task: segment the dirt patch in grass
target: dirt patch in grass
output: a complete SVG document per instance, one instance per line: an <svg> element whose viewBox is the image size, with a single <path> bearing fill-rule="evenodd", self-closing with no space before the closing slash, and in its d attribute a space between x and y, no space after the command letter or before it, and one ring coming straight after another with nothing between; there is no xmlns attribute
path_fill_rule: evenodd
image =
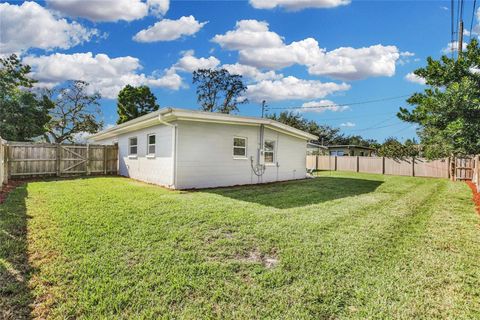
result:
<svg viewBox="0 0 480 320"><path fill-rule="evenodd" d="M0 192L0 204L2 204L6 199L9 193L15 189L18 186L24 183L25 183L25 181L15 180L11 180L13 181L9 181L8 184L4 185Z"/></svg>
<svg viewBox="0 0 480 320"><path fill-rule="evenodd" d="M265 268L269 269L273 268L278 265L279 262L277 257L274 255L268 255L261 253L258 249L254 249L254 250L249 251L246 256L237 257L239 258L237 259L244 262L255 263L261 263Z"/></svg>
<svg viewBox="0 0 480 320"><path fill-rule="evenodd" d="M467 181L468 186L470 187L473 193L473 200L474 202L478 213L480 214L480 190L477 190L476 186L475 185L472 181Z"/></svg>

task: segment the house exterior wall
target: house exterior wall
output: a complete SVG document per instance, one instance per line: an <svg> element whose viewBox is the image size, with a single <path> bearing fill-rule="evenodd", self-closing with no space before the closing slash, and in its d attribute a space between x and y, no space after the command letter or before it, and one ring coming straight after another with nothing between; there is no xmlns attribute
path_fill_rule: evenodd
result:
<svg viewBox="0 0 480 320"><path fill-rule="evenodd" d="M260 126L223 124L188 121L178 121L176 180L176 187L180 189L200 188L260 183L305 178L306 174L305 160L306 154L306 141L289 135L266 129L264 135L264 139L275 141L275 158L273 164L266 164L266 169L264 175L259 177L254 174L251 165L251 159L253 155L253 165L257 163L257 150L260 140ZM233 155L233 137L242 137L247 138L247 157L237 159Z"/></svg>
<svg viewBox="0 0 480 320"><path fill-rule="evenodd" d="M337 153L339 152L343 152L343 156L371 156L373 150L355 147L347 148L349 147L329 147L328 151L329 155L331 155L336 156L334 155L340 156L342 156Z"/></svg>
<svg viewBox="0 0 480 320"><path fill-rule="evenodd" d="M120 135L112 139L101 140L94 143L107 144L118 143L119 155L119 173L120 175L147 182L170 187L172 183L173 163L173 150L172 139L173 131L170 126L160 124L158 125ZM147 156L147 136L151 134L156 134L156 151L154 157ZM137 156L129 156L129 138L137 136Z"/></svg>

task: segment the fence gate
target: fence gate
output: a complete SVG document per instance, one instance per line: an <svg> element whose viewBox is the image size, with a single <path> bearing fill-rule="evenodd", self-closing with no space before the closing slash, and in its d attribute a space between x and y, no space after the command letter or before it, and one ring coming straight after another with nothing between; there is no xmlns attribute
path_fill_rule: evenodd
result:
<svg viewBox="0 0 480 320"><path fill-rule="evenodd" d="M87 174L87 156L89 151L87 146L67 145L60 145L60 175L77 174Z"/></svg>
<svg viewBox="0 0 480 320"><path fill-rule="evenodd" d="M466 158L455 158L455 180L472 180L473 176L474 168L474 159L469 157L464 157Z"/></svg>

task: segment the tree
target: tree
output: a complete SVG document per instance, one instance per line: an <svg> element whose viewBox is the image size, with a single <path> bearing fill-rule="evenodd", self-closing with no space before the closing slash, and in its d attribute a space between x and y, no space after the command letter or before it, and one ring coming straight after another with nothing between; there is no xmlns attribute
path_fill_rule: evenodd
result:
<svg viewBox="0 0 480 320"><path fill-rule="evenodd" d="M416 139L407 139L403 144L394 137L390 137L385 140L383 144L376 149L376 153L380 156L396 159L402 159L416 157L420 157L421 148L415 140Z"/></svg>
<svg viewBox="0 0 480 320"><path fill-rule="evenodd" d="M156 98L151 91L149 87L145 86L134 87L130 85L126 85L118 94L117 111L119 118L116 124L120 124L157 110L160 108L156 102Z"/></svg>
<svg viewBox="0 0 480 320"><path fill-rule="evenodd" d="M47 132L45 136L48 141L54 143L60 143L64 141L74 142L76 136L80 134L87 133L92 134L98 132L103 126L103 122L96 119L96 116L101 114L98 101L100 97L99 93L87 94L88 84L89 83L77 80L68 82L66 86L58 89L48 90L43 96L44 104L49 106L51 110L50 113L51 118L47 126Z"/></svg>
<svg viewBox="0 0 480 320"><path fill-rule="evenodd" d="M248 101L243 96L247 89L242 80L242 75L233 75L224 69L217 70L213 69L200 69L193 72L192 82L197 85L197 100L201 105L201 109L205 111L227 113L227 114L233 111L238 111L238 105Z"/></svg>
<svg viewBox="0 0 480 320"><path fill-rule="evenodd" d="M307 131L309 125L308 124L307 120L306 120L298 113L291 111L282 111L277 117L277 114L267 114L266 117L267 118L277 121L290 126L296 128L300 130Z"/></svg>
<svg viewBox="0 0 480 320"><path fill-rule="evenodd" d="M30 66L21 64L16 55L13 54L6 58L0 58L0 136L5 139L19 141L27 141L37 136L42 135L45 131L45 125L49 120L48 111L48 107L30 90L36 82L27 75L30 73Z"/></svg>
<svg viewBox="0 0 480 320"><path fill-rule="evenodd" d="M454 155L480 154L480 48L476 40L472 40L467 47L467 51L459 54L458 60L443 55L440 60L434 60L430 56L427 60L427 66L413 71L418 76L424 78L428 87L423 93L414 93L406 102L414 107L411 111L401 107L397 117L405 121L419 124L420 128L418 132L423 148L424 155L428 158L439 158Z"/></svg>

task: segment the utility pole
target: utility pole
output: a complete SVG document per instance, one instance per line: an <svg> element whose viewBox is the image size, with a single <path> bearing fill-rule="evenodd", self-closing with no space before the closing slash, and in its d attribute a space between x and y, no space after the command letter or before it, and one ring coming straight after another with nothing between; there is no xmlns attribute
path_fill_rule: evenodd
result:
<svg viewBox="0 0 480 320"><path fill-rule="evenodd" d="M463 46L463 33L464 27L463 20L460 20L459 27L459 34L458 51L458 55L457 60L461 58Z"/></svg>
<svg viewBox="0 0 480 320"><path fill-rule="evenodd" d="M266 105L266 100L263 100L262 103L262 116L260 117L264 118L264 114L266 110L267 112L268 105Z"/></svg>

